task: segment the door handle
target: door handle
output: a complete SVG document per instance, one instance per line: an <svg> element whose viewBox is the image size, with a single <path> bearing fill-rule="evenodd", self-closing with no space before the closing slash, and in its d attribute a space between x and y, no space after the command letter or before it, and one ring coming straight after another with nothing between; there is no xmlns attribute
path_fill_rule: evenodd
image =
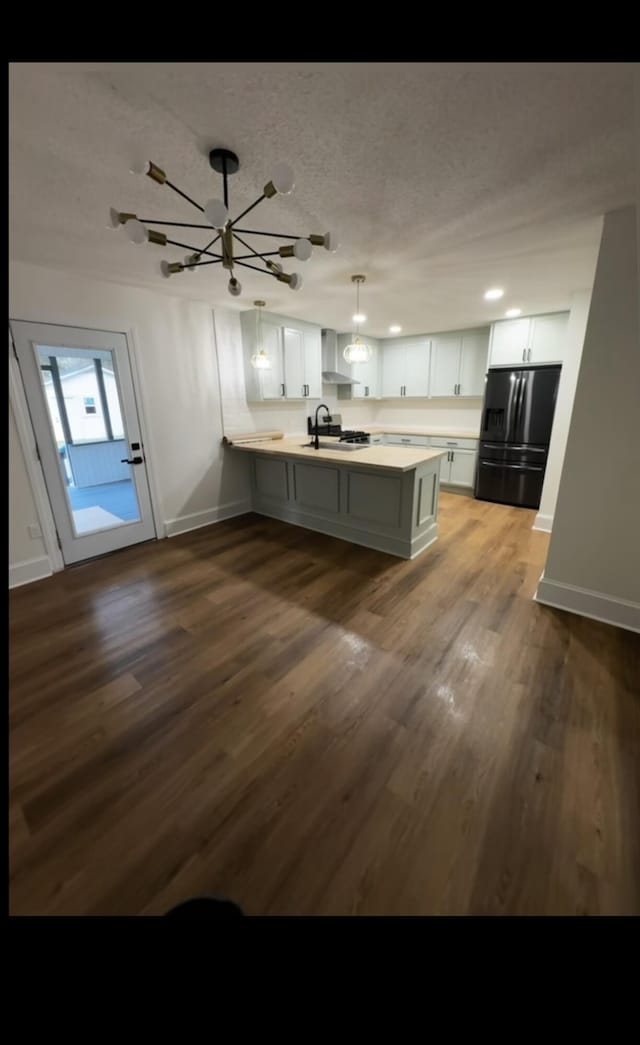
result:
<svg viewBox="0 0 640 1045"><path fill-rule="evenodd" d="M121 459L121 463L127 463L133 465L137 465L143 463L143 459L142 456L136 456L131 459Z"/></svg>

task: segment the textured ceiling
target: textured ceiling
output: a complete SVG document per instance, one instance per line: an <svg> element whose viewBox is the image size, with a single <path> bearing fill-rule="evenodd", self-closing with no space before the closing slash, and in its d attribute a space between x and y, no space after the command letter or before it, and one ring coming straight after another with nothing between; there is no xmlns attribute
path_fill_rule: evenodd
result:
<svg viewBox="0 0 640 1045"><path fill-rule="evenodd" d="M390 323L399 322L406 333L473 325L500 317L510 305L532 312L566 308L572 290L591 286L603 212L634 200L633 64L350 64L21 63L10 66L10 257L195 297L234 308L250 308L254 297L265 297L269 309L345 330L355 307L350 273L367 273L361 303L371 335L384 335ZM164 187L127 173L130 160L139 147L181 188L202 203L221 194L221 179L208 168L207 152L217 144L238 152L242 170L229 183L233 215L256 199L277 161L290 162L296 173L296 192L261 204L243 226L293 233L336 231L342 245L337 255L316 248L311 261L284 266L302 272L305 286L296 293L267 276L242 270L243 296L231 299L219 266L162 279L160 259L182 260L185 250L131 245L121 233L104 228L109 206L146 216L197 222L199 213ZM495 284L507 290L502 302L485 303L482 292Z"/></svg>

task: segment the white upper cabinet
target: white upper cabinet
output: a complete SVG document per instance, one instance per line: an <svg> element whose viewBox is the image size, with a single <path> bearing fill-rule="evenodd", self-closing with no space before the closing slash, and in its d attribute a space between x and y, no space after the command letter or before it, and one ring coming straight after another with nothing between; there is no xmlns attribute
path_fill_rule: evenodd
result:
<svg viewBox="0 0 640 1045"><path fill-rule="evenodd" d="M530 321L528 317L497 322L492 326L490 350L490 366L526 364L526 353L529 346L529 339Z"/></svg>
<svg viewBox="0 0 640 1045"><path fill-rule="evenodd" d="M429 396L434 397L479 397L483 395L488 353L488 331L478 330L437 334L432 336L431 365Z"/></svg>
<svg viewBox="0 0 640 1045"><path fill-rule="evenodd" d="M407 338L382 341L382 389L381 393L383 398L416 397L428 397L429 378L430 340L423 338Z"/></svg>
<svg viewBox="0 0 640 1045"><path fill-rule="evenodd" d="M541 364L562 362L564 360L569 313L555 313L555 314L536 316L531 319L531 329L529 343L528 362Z"/></svg>
<svg viewBox="0 0 640 1045"><path fill-rule="evenodd" d="M563 362L569 312L558 313L500 321L493 324L491 333L489 366L538 365Z"/></svg>
<svg viewBox="0 0 640 1045"><path fill-rule="evenodd" d="M489 329L475 331L467 331L462 333L460 368L458 383L458 396L467 397L480 397L484 395L489 343Z"/></svg>
<svg viewBox="0 0 640 1045"><path fill-rule="evenodd" d="M255 371L259 385L260 398L265 400L280 399L284 398L285 388L282 327L265 321L266 317L262 317L262 346L271 363L271 368Z"/></svg>
<svg viewBox="0 0 640 1045"><path fill-rule="evenodd" d="M304 382L306 386L306 398L322 399L322 354L321 327L310 326L304 327Z"/></svg>
<svg viewBox="0 0 640 1045"><path fill-rule="evenodd" d="M258 322L257 310L250 310L240 314L242 334L246 392L248 401L264 401L280 399L322 398L321 328L298 320L263 312ZM272 365L267 369L255 369L251 364L251 358L262 347Z"/></svg>
<svg viewBox="0 0 640 1045"><path fill-rule="evenodd" d="M437 334L432 338L430 387L429 394L433 397L450 397L456 395L459 380L461 347L462 339L460 334Z"/></svg>
<svg viewBox="0 0 640 1045"><path fill-rule="evenodd" d="M405 350L405 367L404 396L415 397L429 396L429 388L430 340L420 339L407 342Z"/></svg>
<svg viewBox="0 0 640 1045"><path fill-rule="evenodd" d="M382 351L381 382L381 394L383 398L402 396L405 373L405 357L404 344L397 342L388 342L384 341Z"/></svg>
<svg viewBox="0 0 640 1045"><path fill-rule="evenodd" d="M304 343L304 335L301 330L288 327L283 329L284 347L284 361L286 398L303 398L305 394Z"/></svg>

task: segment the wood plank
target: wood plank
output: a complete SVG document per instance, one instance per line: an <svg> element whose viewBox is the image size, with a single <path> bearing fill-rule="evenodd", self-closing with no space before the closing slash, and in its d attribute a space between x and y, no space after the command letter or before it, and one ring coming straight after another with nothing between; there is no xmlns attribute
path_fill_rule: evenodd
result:
<svg viewBox="0 0 640 1045"><path fill-rule="evenodd" d="M531 531L534 513L441 492L438 543L411 562L252 514L163 541L127 549L10 592L10 906L15 914L160 914L189 895L226 894L251 914L640 914L640 636L536 604L531 599L546 556L547 535Z"/></svg>

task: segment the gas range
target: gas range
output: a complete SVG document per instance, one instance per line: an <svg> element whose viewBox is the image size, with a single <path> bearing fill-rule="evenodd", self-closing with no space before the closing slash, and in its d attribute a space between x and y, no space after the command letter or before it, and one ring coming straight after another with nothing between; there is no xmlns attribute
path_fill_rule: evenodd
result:
<svg viewBox="0 0 640 1045"><path fill-rule="evenodd" d="M318 434L325 437L327 436L338 437L341 442L364 444L370 444L370 437L369 433L359 430L350 430L342 428L341 415L336 413L331 416L331 420L327 422L326 418L319 418L318 427ZM314 419L311 417L307 417L307 426L308 434L313 435L315 432Z"/></svg>
<svg viewBox="0 0 640 1045"><path fill-rule="evenodd" d="M369 444L370 440L370 434L363 431L347 430L342 430L339 437L341 442L345 442L363 444Z"/></svg>

